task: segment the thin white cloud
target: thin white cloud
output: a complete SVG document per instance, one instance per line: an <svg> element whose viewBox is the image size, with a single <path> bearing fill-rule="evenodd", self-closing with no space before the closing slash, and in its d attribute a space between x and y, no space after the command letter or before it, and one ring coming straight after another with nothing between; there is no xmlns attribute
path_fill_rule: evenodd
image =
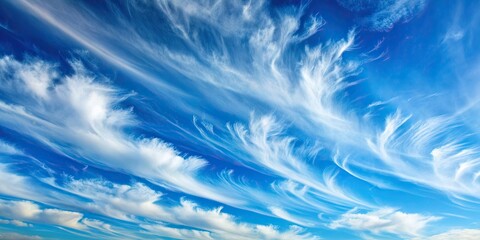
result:
<svg viewBox="0 0 480 240"><path fill-rule="evenodd" d="M0 200L0 216L4 218L0 220L1 224L11 224L22 227L29 227L41 225L46 226L54 226L68 233L89 238L93 236L101 236L110 239L114 239L118 238L123 239L127 238L132 239L138 239L129 229L122 226L112 225L96 219L89 218L85 218L83 213L76 211L67 211L56 208L46 207L42 208L37 204L31 201L25 200ZM71 205L71 208L82 209L75 205L75 199L70 195L64 195L63 203L57 203L53 202L53 205ZM59 192L43 189L47 191L31 192L32 198L38 198L43 199L42 194L52 194L57 195Z"/></svg>
<svg viewBox="0 0 480 240"><path fill-rule="evenodd" d="M455 10L451 16L449 16L450 21L446 27L447 28L445 33L441 42L444 44L450 44L458 46L459 43L456 41L462 40L469 29L473 24L474 20L472 20L466 24L462 22L461 23L462 17L465 13L463 9L465 5L461 4L458 4L455 6Z"/></svg>
<svg viewBox="0 0 480 240"><path fill-rule="evenodd" d="M0 223L3 224L9 224L14 225L20 227L30 227L34 225L30 224L17 220L12 220L0 219Z"/></svg>
<svg viewBox="0 0 480 240"><path fill-rule="evenodd" d="M278 207L270 207L271 212L276 216L280 218L284 219L297 224L305 226L312 226L310 223L306 222L304 222L301 218L292 216L291 214Z"/></svg>
<svg viewBox="0 0 480 240"><path fill-rule="evenodd" d="M23 153L22 151L18 149L14 146L0 139L0 154L17 155L22 155Z"/></svg>
<svg viewBox="0 0 480 240"><path fill-rule="evenodd" d="M414 120L409 116L404 116L399 111L387 117L384 129L372 139L367 139L368 145L372 151L384 165L381 171L410 181L428 186L458 197L465 196L480 198L477 181L479 177L477 173L480 169L480 163L478 159L480 155L480 150L475 144L468 140L457 120L451 116L441 116L428 118L424 120Z"/></svg>
<svg viewBox="0 0 480 240"><path fill-rule="evenodd" d="M209 240L213 240L212 236L211 236L210 232L188 229L175 228L166 226L159 224L153 225L155 224L143 224L139 226L141 227L149 232L162 237L167 237L177 239L190 239Z"/></svg>
<svg viewBox="0 0 480 240"><path fill-rule="evenodd" d="M355 195L355 192L339 182L340 169L332 165L323 167L314 166L316 158L324 150L324 146L319 142L309 143L305 140L301 142L293 136L288 134L286 124L278 120L273 115L266 115L259 117L252 114L248 126L241 123L227 124L226 129L219 128L215 133L204 128L194 121L196 127L208 142L214 147L253 170L268 175L278 176L282 180L271 184L272 190L282 196L280 201L273 195L266 198L260 198L259 201L268 201L269 211L274 215L297 224L308 226L315 225L315 220L306 221L305 216L308 211L314 217L320 211L327 213L340 212L338 207L345 206L349 207L358 206L372 207L372 203ZM249 197L258 195L244 184L241 188ZM282 209L282 215L277 211L273 213L272 209ZM294 215L303 215L301 220ZM234 181L230 180L231 185L237 185ZM298 204L298 200L304 202L304 204ZM264 194L268 192L263 190Z"/></svg>
<svg viewBox="0 0 480 240"><path fill-rule="evenodd" d="M469 240L475 240L479 238L480 234L480 230L478 229L454 229L446 232L426 237L419 238L415 238L414 240L418 240L422 239L427 240L450 240L454 239Z"/></svg>
<svg viewBox="0 0 480 240"><path fill-rule="evenodd" d="M163 225L142 223L141 227L152 232L160 235L181 238L187 238L196 235L206 238L210 236L214 238L229 239L240 239L263 238L264 232L271 228L270 234L281 236L292 236L292 239L315 239L316 237L310 234L299 227L295 227L289 230L283 231L274 226L265 226L242 222L238 222L235 216L223 212L221 207L210 209L206 209L193 202L183 199L175 206L167 206L161 199L162 193L153 190L143 184L137 183L130 185L121 185L101 180L75 180L71 179L62 189L85 198L92 200L92 202L85 205L85 209L93 212L98 213L111 217L129 221L138 222L140 217L171 224L184 226L196 229L201 229L205 231L195 231Z"/></svg>
<svg viewBox="0 0 480 240"><path fill-rule="evenodd" d="M346 228L354 230L367 231L371 232L375 234L388 233L406 236L418 236L424 228L431 222L439 220L439 217L427 216L415 213L406 213L389 208L384 208L376 211L361 213L358 210L354 209L340 216L340 218L332 222L329 227L333 229L342 228Z"/></svg>
<svg viewBox="0 0 480 240"><path fill-rule="evenodd" d="M2 232L4 233L0 233L0 240L39 240L43 239L39 236L31 235L26 235L18 233L12 232Z"/></svg>
<svg viewBox="0 0 480 240"><path fill-rule="evenodd" d="M463 30L459 29L449 29L446 33L442 41L442 42L455 41L453 42L458 41L462 39L464 37L465 33Z"/></svg>
<svg viewBox="0 0 480 240"><path fill-rule="evenodd" d="M29 183L27 177L16 174L12 172L7 164L0 163L0 181L4 183L10 183L8 184L0 184L0 194L22 198L28 198L31 194L35 188Z"/></svg>
<svg viewBox="0 0 480 240"><path fill-rule="evenodd" d="M16 220L38 223L43 224L50 224L72 228L77 229L85 229L85 226L79 222L83 218L83 214L76 212L66 211L55 209L42 209L36 204L32 202L28 201L10 201L2 200L0 203L0 216Z"/></svg>
<svg viewBox="0 0 480 240"><path fill-rule="evenodd" d="M368 29L376 31L387 31L393 28L396 23L408 21L424 8L426 4L426 0L384 0L380 1L362 0L336 0L340 5L351 11L358 12L366 11L372 12L361 21Z"/></svg>

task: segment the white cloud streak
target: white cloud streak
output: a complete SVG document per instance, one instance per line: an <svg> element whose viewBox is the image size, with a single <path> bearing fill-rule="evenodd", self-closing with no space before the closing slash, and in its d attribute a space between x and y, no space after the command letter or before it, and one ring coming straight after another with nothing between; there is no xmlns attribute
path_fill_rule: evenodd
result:
<svg viewBox="0 0 480 240"><path fill-rule="evenodd" d="M332 222L329 227L334 229L341 228L349 228L354 230L369 231L375 234L386 233L391 233L406 236L418 236L428 223L441 219L433 216L425 216L420 214L406 213L388 208L365 213L360 213L355 209L352 210L340 216L340 218Z"/></svg>
<svg viewBox="0 0 480 240"><path fill-rule="evenodd" d="M223 212L221 207L210 209L206 209L189 200L182 199L178 205L168 206L161 199L162 193L157 192L142 184L138 183L131 185L122 185L100 180L75 180L71 179L65 186L55 186L73 194L92 200L92 202L85 205L85 210L105 215L111 217L134 222L139 222L139 217L170 224L185 226L196 229L203 229L203 231L193 231L189 229L177 228L160 224L155 224L141 223L141 227L155 234L182 239L188 239L188 236L196 236L207 239L211 237L215 239L242 239L261 238L265 235L271 234L273 236L285 236L277 239L286 239L288 236L295 237L291 239L315 239L316 237L306 232L299 227L293 227L289 230L285 231L280 231L274 226L267 226L241 222L237 222L236 218L232 215ZM271 228L270 232L266 231Z"/></svg>
<svg viewBox="0 0 480 240"><path fill-rule="evenodd" d="M17 220L10 220L0 219L0 223L3 224L9 224L14 225L18 227L29 227L33 226L33 225Z"/></svg>
<svg viewBox="0 0 480 240"><path fill-rule="evenodd" d="M338 204L350 205L354 204L368 206L369 203L355 197L353 193L344 188L340 187L336 181L336 176L339 172L330 168L313 168L311 164L316 156L322 149L322 145L303 146L296 143L296 139L285 134L284 126L272 116L268 116L258 117L252 116L248 126L240 124L226 125L234 140L238 142L235 146L239 146L242 153L245 152L250 155L246 158L239 155L237 159L243 159L249 164L257 165L257 169L267 169L267 174L272 173L303 185L309 188L309 192L313 192L317 191L319 196L330 202L335 202Z"/></svg>
<svg viewBox="0 0 480 240"><path fill-rule="evenodd" d="M351 11L356 12L369 11L370 13L360 21L367 29L375 31L388 31L392 29L396 23L407 22L422 10L426 5L427 0L383 0L379 1L363 0L355 1L357 0L336 0L340 5Z"/></svg>
<svg viewBox="0 0 480 240"><path fill-rule="evenodd" d="M0 181L4 183L10 183L8 184L0 184L0 194L9 196L13 196L23 198L27 198L30 196L34 189L29 183L27 177L21 176L14 173L10 170L7 164L0 163Z"/></svg>
<svg viewBox="0 0 480 240"><path fill-rule="evenodd" d="M43 239L39 236L31 235L26 235L13 232L2 232L4 233L0 233L0 240L39 240Z"/></svg>
<svg viewBox="0 0 480 240"><path fill-rule="evenodd" d="M0 203L0 216L16 220L38 223L45 224L50 224L72 228L81 230L86 228L85 226L79 222L83 217L83 214L76 212L66 211L55 209L42 209L36 204L32 202L28 201L8 201L2 200Z"/></svg>
<svg viewBox="0 0 480 240"><path fill-rule="evenodd" d="M473 240L477 239L480 235L480 230L478 229L454 229L446 232L426 237L421 238L421 239L430 240L447 240L456 239L469 240ZM420 240L418 239L413 239L416 240Z"/></svg>
<svg viewBox="0 0 480 240"><path fill-rule="evenodd" d="M22 155L23 153L22 151L18 149L14 146L0 139L0 154L17 155Z"/></svg>

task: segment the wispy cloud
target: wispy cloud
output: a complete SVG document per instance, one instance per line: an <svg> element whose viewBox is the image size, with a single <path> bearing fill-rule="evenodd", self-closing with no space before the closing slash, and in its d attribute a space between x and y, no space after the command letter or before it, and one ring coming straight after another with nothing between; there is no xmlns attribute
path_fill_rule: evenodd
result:
<svg viewBox="0 0 480 240"><path fill-rule="evenodd" d="M19 220L44 224L50 224L68 227L78 229L83 229L86 227L79 222L83 217L83 215L77 212L66 211L55 209L42 209L36 204L32 202L26 201L8 201L2 200L0 203L0 216L8 218L15 220Z"/></svg>
<svg viewBox="0 0 480 240"><path fill-rule="evenodd" d="M18 149L14 146L0 139L0 153L7 154L22 154L22 151Z"/></svg>
<svg viewBox="0 0 480 240"><path fill-rule="evenodd" d="M39 240L43 239L39 236L33 235L26 235L13 232L2 232L4 233L0 233L0 239L5 240Z"/></svg>
<svg viewBox="0 0 480 240"><path fill-rule="evenodd" d="M211 236L210 232L188 229L176 228L170 227L160 224L155 224L157 225L151 224L150 225L144 224L146 225L141 225L142 228L154 234L162 237L166 237L178 239L191 239L210 240L215 239Z"/></svg>
<svg viewBox="0 0 480 240"><path fill-rule="evenodd" d="M439 217L429 216L413 213L406 213L389 208L382 209L365 213L361 213L354 209L344 214L342 214L340 218L332 222L329 226L334 229L341 228L349 228L362 231L369 231L376 234L385 233L390 233L408 236L414 236L419 235L424 228L431 222L439 220Z"/></svg>
<svg viewBox="0 0 480 240"><path fill-rule="evenodd" d="M387 31L393 28L394 25L399 22L405 22L409 20L421 11L425 7L427 0L403 0L397 1L389 0L377 1L363 0L357 1L353 0L337 0L338 3L349 10L355 12L369 12L368 16L364 17L361 21L364 26L368 29L376 31Z"/></svg>
<svg viewBox="0 0 480 240"><path fill-rule="evenodd" d="M457 239L472 240L477 239L480 233L480 230L476 229L454 229L446 232L434 235L424 238L422 239L435 240L442 240Z"/></svg>
<svg viewBox="0 0 480 240"><path fill-rule="evenodd" d="M91 204L87 204L86 209L112 217L136 222L138 217L146 218L171 224L184 226L197 229L202 229L205 231L192 231L188 229L176 228L159 224L151 224L143 223L141 227L159 235L166 236L184 238L189 238L186 236L197 236L205 238L209 237L227 239L233 238L237 239L262 238L263 230L269 227L273 228L271 234L276 234L280 236L294 236L299 239L314 239L314 236L299 230L302 228L295 228L296 231L287 231L283 232L277 229L273 226L256 225L242 222L237 222L234 216L223 212L221 207L210 209L206 209L191 201L182 199L178 205L174 206L165 206L168 204L160 199L162 194L153 190L142 184L138 183L131 185L120 185L98 180L71 180L62 189L93 201Z"/></svg>
<svg viewBox="0 0 480 240"><path fill-rule="evenodd" d="M0 219L0 223L3 224L10 224L20 227L30 227L33 225L17 220L10 220Z"/></svg>

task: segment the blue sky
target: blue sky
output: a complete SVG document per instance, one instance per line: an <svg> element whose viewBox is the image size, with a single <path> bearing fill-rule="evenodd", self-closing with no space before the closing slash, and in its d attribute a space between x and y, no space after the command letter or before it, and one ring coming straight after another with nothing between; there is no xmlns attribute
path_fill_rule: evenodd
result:
<svg viewBox="0 0 480 240"><path fill-rule="evenodd" d="M477 239L480 234L480 97L480 27L479 1L382 0L268 1L186 1L182 0L134 1L64 1L6 0L0 5L0 239L431 239Z"/></svg>

